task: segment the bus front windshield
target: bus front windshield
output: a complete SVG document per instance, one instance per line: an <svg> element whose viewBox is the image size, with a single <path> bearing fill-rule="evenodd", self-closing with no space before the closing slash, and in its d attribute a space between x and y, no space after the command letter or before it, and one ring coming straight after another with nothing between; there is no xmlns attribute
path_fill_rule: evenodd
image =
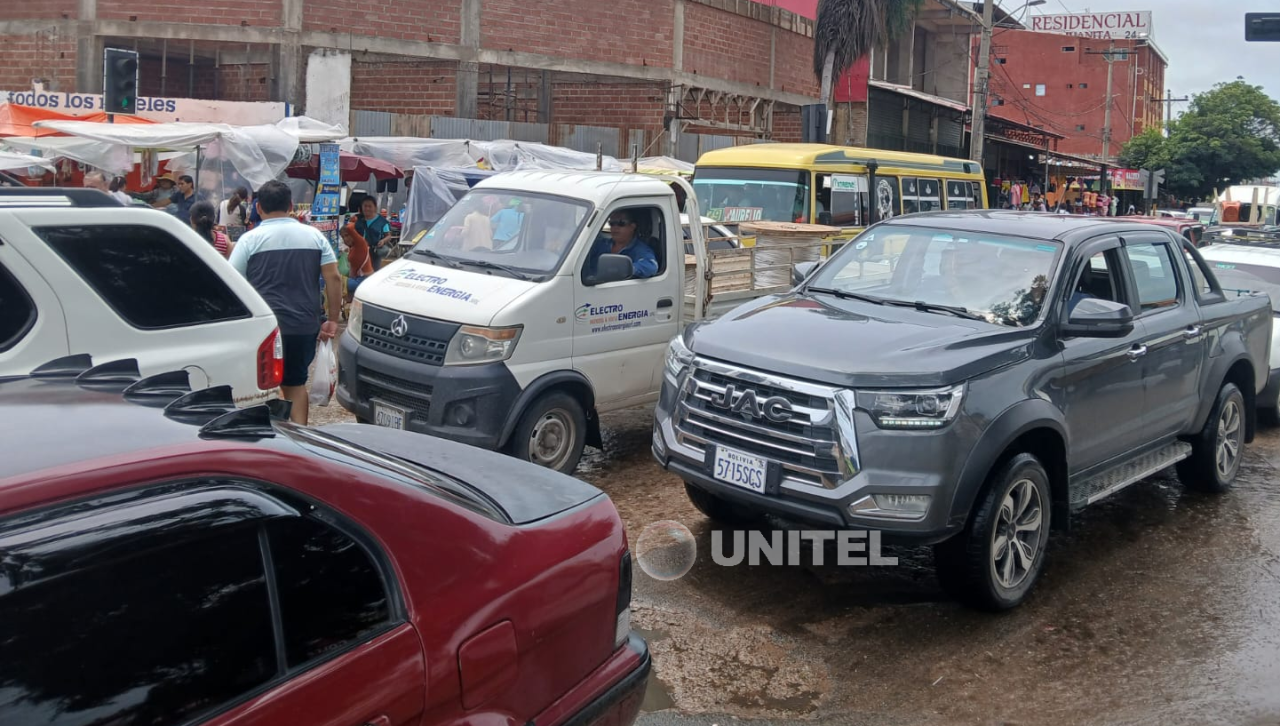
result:
<svg viewBox="0 0 1280 726"><path fill-rule="evenodd" d="M698 167L695 172L693 186L706 216L720 222L733 223L760 221L791 222L808 222L810 218L809 207L809 174L806 170Z"/></svg>

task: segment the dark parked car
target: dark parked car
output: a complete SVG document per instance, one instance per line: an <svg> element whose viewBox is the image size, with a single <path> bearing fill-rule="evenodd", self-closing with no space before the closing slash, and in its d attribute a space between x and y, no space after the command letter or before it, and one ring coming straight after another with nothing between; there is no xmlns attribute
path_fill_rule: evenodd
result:
<svg viewBox="0 0 1280 726"><path fill-rule="evenodd" d="M1049 528L1066 526L1070 514L1174 464L1186 486L1220 492L1232 484L1254 427L1256 399L1268 381L1272 314L1266 296L1227 294L1191 243L1163 228L1135 221L993 211L970 211L899 217L870 228L839 251L793 290L744 304L722 318L692 327L671 342L653 439L653 453L664 467L684 478L691 502L713 519L742 524L765 513L789 522L832 528L884 531L885 537L936 545L938 577L949 591L979 608L1013 608L1028 595L1041 572Z"/></svg>
<svg viewBox="0 0 1280 726"><path fill-rule="evenodd" d="M227 386L190 391L183 370L140 379L131 359L92 367L86 355L55 361L25 377L0 380L0 407L7 423L0 466L0 722L3 726L213 724L221 726L401 726L409 724L630 724L638 711L651 663L645 642L629 630L631 564L622 523L607 496L583 482L509 458L421 435L357 425L310 429L285 422L287 403L236 409Z"/></svg>

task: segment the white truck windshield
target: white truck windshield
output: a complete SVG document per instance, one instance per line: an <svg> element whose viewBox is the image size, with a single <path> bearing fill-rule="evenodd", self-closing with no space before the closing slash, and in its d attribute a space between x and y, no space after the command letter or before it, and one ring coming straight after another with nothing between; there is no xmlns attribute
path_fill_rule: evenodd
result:
<svg viewBox="0 0 1280 726"><path fill-rule="evenodd" d="M533 274L548 274L557 270L589 216L591 205L585 201L557 196L491 189L475 189L468 193L425 233L413 249L413 253L442 258L464 264L501 267Z"/></svg>

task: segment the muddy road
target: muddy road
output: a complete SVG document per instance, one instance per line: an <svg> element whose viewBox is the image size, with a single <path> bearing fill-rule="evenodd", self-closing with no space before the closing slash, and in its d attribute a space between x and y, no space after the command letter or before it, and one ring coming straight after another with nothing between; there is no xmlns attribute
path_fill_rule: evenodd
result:
<svg viewBox="0 0 1280 726"><path fill-rule="evenodd" d="M812 723L833 724L1037 724L1280 725L1280 429L1264 427L1248 451L1235 489L1222 497L1185 492L1172 473L1135 485L1073 520L1072 531L1051 539L1047 571L1029 601L1014 612L994 615L969 611L946 599L934 578L929 548L891 548L897 567L720 567L710 560L710 523L688 503L679 479L660 470L649 454L651 412L637 410L604 418L607 453L590 453L576 474L608 492L626 522L633 547L646 524L675 519L694 533L699 553L691 572L676 581L655 581L636 567L633 622L649 639L656 666L640 724ZM344 417L336 407L317 411L316 422Z"/></svg>

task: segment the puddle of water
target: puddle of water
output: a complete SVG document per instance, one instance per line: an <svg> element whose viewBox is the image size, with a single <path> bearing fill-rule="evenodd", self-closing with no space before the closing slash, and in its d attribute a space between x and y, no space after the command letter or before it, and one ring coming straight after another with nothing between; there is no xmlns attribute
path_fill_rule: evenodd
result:
<svg viewBox="0 0 1280 726"><path fill-rule="evenodd" d="M657 672L656 663L655 668L651 672L641 706L641 712L652 712L673 709L676 705L671 693L670 685L662 681ZM642 636L650 644L650 648L658 641L665 640L670 637L668 633L660 629L649 630L635 627L634 632Z"/></svg>

